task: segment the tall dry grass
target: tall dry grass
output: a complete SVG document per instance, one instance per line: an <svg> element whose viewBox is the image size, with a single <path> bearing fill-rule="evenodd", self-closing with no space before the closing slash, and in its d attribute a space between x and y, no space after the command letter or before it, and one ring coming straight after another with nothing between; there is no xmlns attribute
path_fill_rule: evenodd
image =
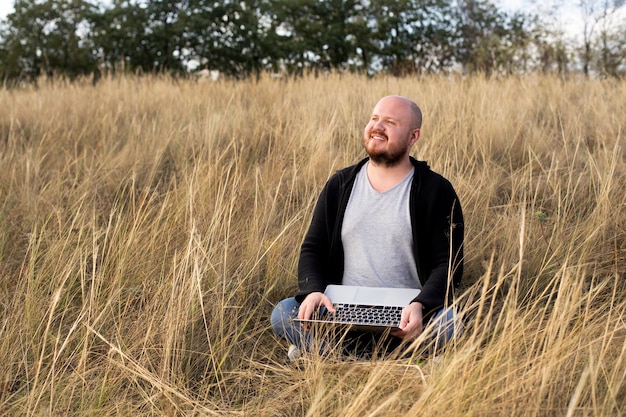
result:
<svg viewBox="0 0 626 417"><path fill-rule="evenodd" d="M623 283L626 266L626 101L626 82L559 79L536 77L489 80L478 78L371 79L333 76L284 81L198 83L146 77L107 79L95 86L55 82L30 90L0 92L0 415L183 415L318 416L447 415L604 416L626 414L626 293ZM456 302L467 324L464 336L432 362L417 354L405 359L363 362L338 362L309 357L298 368L285 361L286 345L272 335L267 318L274 303L293 292L298 249L320 188L332 172L361 158L360 133L377 98L391 93L413 97L426 114L423 135L414 153L452 181L463 203L466 220L466 276Z"/></svg>

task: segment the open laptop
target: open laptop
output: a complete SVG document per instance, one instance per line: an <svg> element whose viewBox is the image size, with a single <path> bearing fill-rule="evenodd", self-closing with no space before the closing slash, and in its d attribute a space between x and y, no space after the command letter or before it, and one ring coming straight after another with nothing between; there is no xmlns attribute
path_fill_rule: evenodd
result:
<svg viewBox="0 0 626 417"><path fill-rule="evenodd" d="M324 293L330 298L336 310L335 314L329 313L325 308L321 309L308 320L294 319L295 321L303 323L328 323L349 326L356 329L379 332L398 329L400 322L402 309L406 306L420 293L420 289L405 288L364 287L340 285L328 285Z"/></svg>

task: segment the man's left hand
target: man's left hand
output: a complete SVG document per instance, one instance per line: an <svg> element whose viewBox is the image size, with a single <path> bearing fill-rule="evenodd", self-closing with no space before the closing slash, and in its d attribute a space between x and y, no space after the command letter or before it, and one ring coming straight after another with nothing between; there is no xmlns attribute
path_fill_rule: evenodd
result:
<svg viewBox="0 0 626 417"><path fill-rule="evenodd" d="M402 310L401 321L399 327L400 329L390 333L394 336L410 341L418 337L423 332L423 305L418 302L412 302Z"/></svg>

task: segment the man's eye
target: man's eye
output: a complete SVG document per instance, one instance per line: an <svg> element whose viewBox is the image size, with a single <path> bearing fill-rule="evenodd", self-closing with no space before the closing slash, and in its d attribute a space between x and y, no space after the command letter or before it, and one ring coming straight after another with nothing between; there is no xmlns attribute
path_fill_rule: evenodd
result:
<svg viewBox="0 0 626 417"><path fill-rule="evenodd" d="M395 122L390 120L386 122L388 123L387 124L394 126L395 124Z"/></svg>

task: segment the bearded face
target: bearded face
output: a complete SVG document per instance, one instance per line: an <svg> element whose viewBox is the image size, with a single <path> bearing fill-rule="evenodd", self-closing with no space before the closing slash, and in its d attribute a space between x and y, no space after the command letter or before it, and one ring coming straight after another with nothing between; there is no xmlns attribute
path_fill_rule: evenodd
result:
<svg viewBox="0 0 626 417"><path fill-rule="evenodd" d="M384 132L378 131L373 131L371 135L364 140L364 146L370 158L375 164L390 167L397 165L402 161L409 152L410 148L408 140L400 141L390 141L388 136Z"/></svg>
<svg viewBox="0 0 626 417"><path fill-rule="evenodd" d="M414 118L405 100L395 97L388 97L378 102L364 130L363 144L370 158L375 164L390 167L397 165L408 157L411 147L419 137L419 129L414 127Z"/></svg>

